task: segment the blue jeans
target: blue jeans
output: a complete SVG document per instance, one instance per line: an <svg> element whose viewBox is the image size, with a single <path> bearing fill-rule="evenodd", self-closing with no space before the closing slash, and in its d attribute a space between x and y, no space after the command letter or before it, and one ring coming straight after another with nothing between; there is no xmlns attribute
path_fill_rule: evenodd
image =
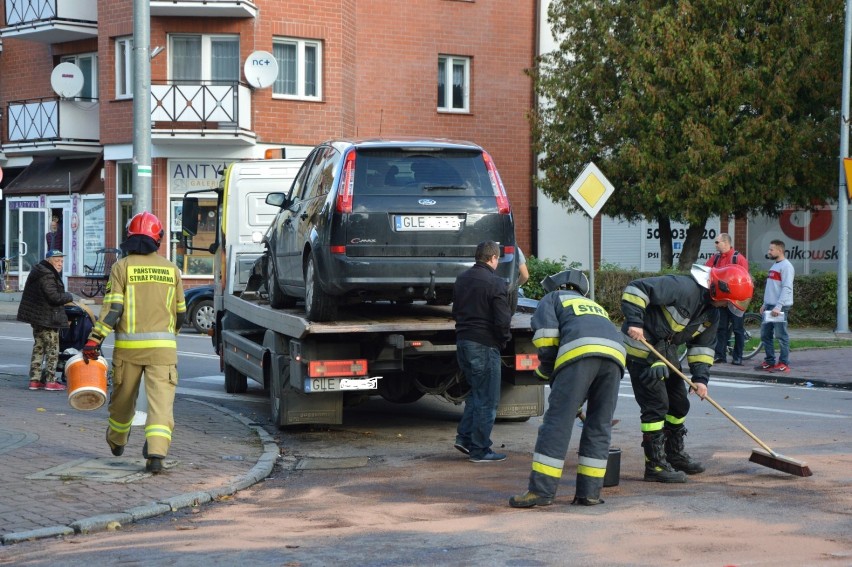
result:
<svg viewBox="0 0 852 567"><path fill-rule="evenodd" d="M765 362L775 365L774 337L778 339L780 350L779 362L789 366L789 337L787 327L787 321L783 322L771 323L763 323L761 326L761 339L765 353ZM785 307L781 310L789 317L789 308Z"/></svg>
<svg viewBox="0 0 852 567"><path fill-rule="evenodd" d="M465 401L465 408L457 430L457 441L468 447L472 458L480 458L489 453L492 444L490 436L496 417L501 388L500 354L499 349L468 340L457 340L457 357L459 365L471 388L470 392Z"/></svg>

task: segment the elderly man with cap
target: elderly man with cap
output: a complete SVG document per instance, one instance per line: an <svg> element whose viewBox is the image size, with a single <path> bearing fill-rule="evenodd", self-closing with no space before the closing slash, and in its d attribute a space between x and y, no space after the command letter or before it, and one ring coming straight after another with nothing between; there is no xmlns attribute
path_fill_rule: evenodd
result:
<svg viewBox="0 0 852 567"><path fill-rule="evenodd" d="M33 267L26 281L16 319L28 323L32 326L34 339L29 376L29 390L65 391L66 387L55 379L59 350L59 329L70 325L63 305L74 300L72 295L66 291L62 279L62 270L65 256L60 250L48 250L44 260Z"/></svg>

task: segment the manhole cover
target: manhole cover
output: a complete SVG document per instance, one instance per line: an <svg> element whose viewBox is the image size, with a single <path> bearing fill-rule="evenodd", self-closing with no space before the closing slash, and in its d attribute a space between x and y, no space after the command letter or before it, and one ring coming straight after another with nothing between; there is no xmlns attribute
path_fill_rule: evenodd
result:
<svg viewBox="0 0 852 567"><path fill-rule="evenodd" d="M330 458L309 458L301 458L294 467L295 470L316 470L335 469L358 468L366 466L370 458L366 457Z"/></svg>
<svg viewBox="0 0 852 567"><path fill-rule="evenodd" d="M145 470L145 460L136 458L110 457L112 458L80 459L27 476L28 480L88 480L106 482L129 483L152 475ZM177 465L179 461L167 458L163 463L165 470Z"/></svg>
<svg viewBox="0 0 852 567"><path fill-rule="evenodd" d="M0 429L0 454L10 451L38 440L38 435L30 432L5 429Z"/></svg>

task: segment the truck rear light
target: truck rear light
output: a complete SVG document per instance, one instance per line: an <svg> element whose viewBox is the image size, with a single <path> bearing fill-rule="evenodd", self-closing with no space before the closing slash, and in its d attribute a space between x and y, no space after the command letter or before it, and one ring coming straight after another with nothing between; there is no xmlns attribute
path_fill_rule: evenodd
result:
<svg viewBox="0 0 852 567"><path fill-rule="evenodd" d="M515 367L516 371L533 371L540 365L537 354L516 354L515 359Z"/></svg>
<svg viewBox="0 0 852 567"><path fill-rule="evenodd" d="M509 201L504 186L494 163L491 157L487 152L483 151L483 157L495 197L497 202L498 210L499 214L510 214L511 211Z"/></svg>
<svg viewBox="0 0 852 567"><path fill-rule="evenodd" d="M352 151L346 156L340 183L338 189L336 204L336 210L340 213L351 213L353 201L355 169L356 151Z"/></svg>
<svg viewBox="0 0 852 567"><path fill-rule="evenodd" d="M328 360L310 361L308 369L308 374L310 378L333 377L363 376L367 375L367 363L366 359L357 359L355 360Z"/></svg>

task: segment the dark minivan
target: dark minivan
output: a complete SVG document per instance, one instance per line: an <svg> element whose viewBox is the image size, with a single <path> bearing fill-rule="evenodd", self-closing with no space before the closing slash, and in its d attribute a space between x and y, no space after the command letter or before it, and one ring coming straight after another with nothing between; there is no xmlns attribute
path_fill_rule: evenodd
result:
<svg viewBox="0 0 852 567"><path fill-rule="evenodd" d="M288 193L269 193L267 203L281 207L264 238L267 252L262 264L271 306L278 308L291 306L304 297L307 317L313 321L335 320L338 305L377 300L404 302L422 300L449 305L456 276L472 265L477 243L489 239L501 244L501 257L497 273L508 280L512 304L517 296L517 274L514 225L507 195L491 156L479 146L468 142L418 138L414 139L328 141L316 147L305 160Z"/></svg>

